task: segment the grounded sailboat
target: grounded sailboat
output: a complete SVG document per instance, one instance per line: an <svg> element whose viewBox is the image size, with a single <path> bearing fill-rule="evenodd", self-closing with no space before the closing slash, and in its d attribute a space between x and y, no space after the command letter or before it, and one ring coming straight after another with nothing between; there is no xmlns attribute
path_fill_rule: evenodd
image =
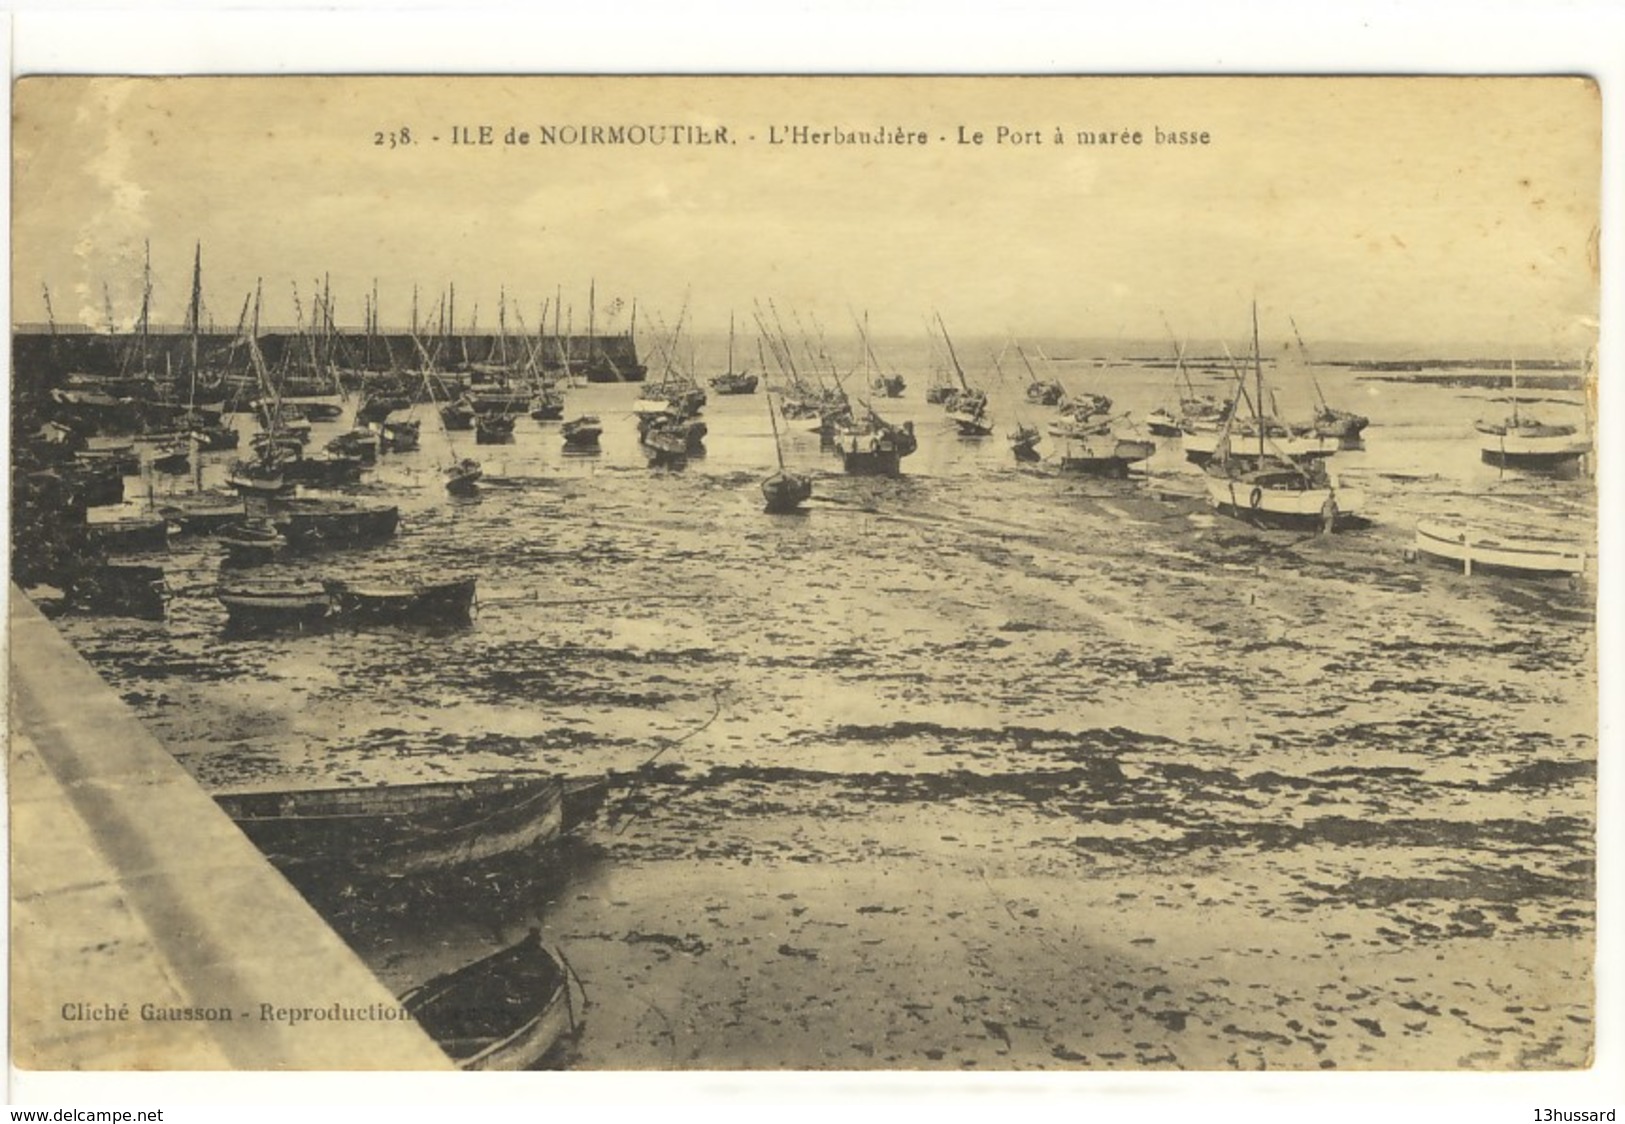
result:
<svg viewBox="0 0 1625 1124"><path fill-rule="evenodd" d="M1511 371L1512 392L1510 398L1512 412L1508 418L1497 422L1481 420L1474 425L1480 435L1480 451L1483 462L1497 467L1550 472L1564 472L1576 469L1581 459L1592 451L1592 443L1571 423L1550 424L1521 413L1519 407L1517 368L1514 360Z"/></svg>
<svg viewBox="0 0 1625 1124"><path fill-rule="evenodd" d="M786 467L771 398L768 399L769 412L779 470L764 480L761 485L767 511L771 513L788 513L797 510L812 494L812 479L804 475L790 472Z"/></svg>
<svg viewBox="0 0 1625 1124"><path fill-rule="evenodd" d="M1252 401L1257 450L1240 453L1233 448L1231 432L1240 400L1247 396L1245 379L1238 379L1236 392L1215 453L1203 469L1210 502L1222 514L1264 526L1318 528L1327 534L1346 526L1359 516L1364 503L1363 493L1343 487L1328 471L1322 458L1300 459L1270 449L1269 424L1263 412L1265 393L1258 342L1256 305L1253 310L1253 349L1255 392Z"/></svg>

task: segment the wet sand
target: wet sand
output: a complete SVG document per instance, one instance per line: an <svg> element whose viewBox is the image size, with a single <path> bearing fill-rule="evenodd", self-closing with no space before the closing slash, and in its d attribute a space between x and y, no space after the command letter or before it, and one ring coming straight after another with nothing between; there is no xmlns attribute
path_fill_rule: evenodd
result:
<svg viewBox="0 0 1625 1124"><path fill-rule="evenodd" d="M1595 792L1595 661L1589 589L1473 579L1405 562L1409 514L1484 484L1475 477L1421 484L1365 471L1385 516L1363 531L1327 538L1257 530L1210 514L1177 457L1160 456L1151 480L1119 484L1068 479L936 432L936 408L907 403L927 438L901 481L844 478L799 434L791 456L821 471L808 514L774 519L759 512L760 434L752 404L714 402L712 456L681 473L651 473L618 455L560 472L536 434L525 434L481 498L457 504L402 474L403 530L397 542L342 558L349 571L476 568L484 607L473 629L433 635L397 630L255 640L222 637L210 545L177 547L170 622L62 622L194 774L216 790L469 776L534 769L613 777L604 813L576 840L532 869L446 900L335 909L340 930L397 991L541 927L582 979L590 1003L580 1038L554 1063L582 1068L1371 1069L1583 1067L1591 1051ZM276 567L283 575L332 571L330 555Z"/></svg>

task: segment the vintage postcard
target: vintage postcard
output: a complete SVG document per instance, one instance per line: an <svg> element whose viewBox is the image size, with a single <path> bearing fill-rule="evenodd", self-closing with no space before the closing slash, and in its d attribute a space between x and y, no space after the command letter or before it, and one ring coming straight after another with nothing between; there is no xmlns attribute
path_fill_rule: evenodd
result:
<svg viewBox="0 0 1625 1124"><path fill-rule="evenodd" d="M27 75L12 89L11 1054L21 1070L615 1070L1520 1072L1586 1070L1596 1055L1598 754L1597 503L1602 91L1583 77L134 77Z"/></svg>

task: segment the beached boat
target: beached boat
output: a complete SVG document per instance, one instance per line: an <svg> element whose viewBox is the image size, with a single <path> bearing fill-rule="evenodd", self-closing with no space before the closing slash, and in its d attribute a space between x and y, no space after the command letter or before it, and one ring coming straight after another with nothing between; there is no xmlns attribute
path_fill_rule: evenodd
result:
<svg viewBox="0 0 1625 1124"><path fill-rule="evenodd" d="M193 450L191 442L184 440L173 442L167 442L154 448L150 462L155 471L167 473L182 473L188 471Z"/></svg>
<svg viewBox="0 0 1625 1124"><path fill-rule="evenodd" d="M481 463L471 458L463 458L442 469L442 475L447 491L456 494L467 494L473 492L483 475Z"/></svg>
<svg viewBox="0 0 1625 1124"><path fill-rule="evenodd" d="M1520 412L1516 363L1511 370L1512 392L1510 398L1512 409L1511 416L1501 421L1480 420L1475 427L1480 435L1480 449L1483 462L1498 467L1543 472L1567 472L1577 468L1581 459L1592 451L1592 442L1579 432L1579 426L1565 423L1548 424Z"/></svg>
<svg viewBox="0 0 1625 1124"><path fill-rule="evenodd" d="M1035 377L1028 384L1025 391L1027 401L1031 404L1045 406L1054 406L1060 403L1066 392L1059 382L1052 380L1040 380Z"/></svg>
<svg viewBox="0 0 1625 1124"><path fill-rule="evenodd" d="M210 534L246 517L245 502L242 497L223 493L203 493L177 498L158 508L158 513L182 531L191 534Z"/></svg>
<svg viewBox="0 0 1625 1124"><path fill-rule="evenodd" d="M476 444L503 444L513 441L515 421L512 415L490 415L478 414L474 422Z"/></svg>
<svg viewBox="0 0 1625 1124"><path fill-rule="evenodd" d="M597 448L603 431L603 425L596 415L583 415L562 424L561 431L565 444L573 448Z"/></svg>
<svg viewBox="0 0 1625 1124"><path fill-rule="evenodd" d="M217 795L215 799L245 834L282 870L338 869L390 879L452 870L507 856L552 840L576 825L578 800L601 781L567 781L552 775L493 777L459 781Z"/></svg>
<svg viewBox="0 0 1625 1124"><path fill-rule="evenodd" d="M295 457L284 460L281 464L281 473L286 483L304 484L316 487L334 487L359 482L364 468L363 461L358 457L339 456L330 454L316 457Z"/></svg>
<svg viewBox="0 0 1625 1124"><path fill-rule="evenodd" d="M579 1025L570 992L571 979L559 960L542 945L539 929L533 928L520 942L457 970L436 977L400 995L402 1005L460 1068L472 1071L516 1071L531 1068Z"/></svg>
<svg viewBox="0 0 1625 1124"><path fill-rule="evenodd" d="M1344 486L1327 471L1324 457L1300 459L1271 448L1276 439L1269 436L1272 426L1261 410L1266 399L1258 342L1256 305L1253 310L1253 352L1255 381L1253 435L1244 454L1233 455L1231 430L1236 422L1236 407L1246 390L1245 378L1238 378L1236 393L1213 455L1204 466L1206 490L1213 507L1225 515L1264 526L1315 528L1329 534L1359 519L1364 502L1364 494Z"/></svg>
<svg viewBox="0 0 1625 1124"><path fill-rule="evenodd" d="M1133 465L1149 459L1155 452L1155 443L1149 440L1121 437L1108 432L1098 435L1069 436L1062 439L1058 465L1062 471L1119 478L1127 477Z"/></svg>
<svg viewBox="0 0 1625 1124"><path fill-rule="evenodd" d="M1146 420L1147 429L1153 436L1166 437L1180 437L1181 431L1180 421L1166 408L1160 407L1147 415Z"/></svg>
<svg viewBox="0 0 1625 1124"><path fill-rule="evenodd" d="M378 432L369 427L358 426L329 440L325 446L326 451L339 456L355 458L365 465L375 464L381 445L380 436Z"/></svg>
<svg viewBox="0 0 1625 1124"><path fill-rule="evenodd" d="M529 401L529 414L532 419L538 421L555 421L562 419L565 408L565 399L552 385L542 385Z"/></svg>
<svg viewBox="0 0 1625 1124"><path fill-rule="evenodd" d="M302 548L337 546L382 540L395 534L399 520L399 508L393 505L373 504L350 500L308 497L276 501L269 516L291 546Z"/></svg>
<svg viewBox="0 0 1625 1124"><path fill-rule="evenodd" d="M328 616L331 606L329 595L320 583L304 581L270 581L240 582L222 583L216 590L216 597L227 610L229 623L239 627L257 629L305 629L319 624Z"/></svg>
<svg viewBox="0 0 1625 1124"><path fill-rule="evenodd" d="M257 565L270 561L283 548L284 540L273 522L263 518L245 518L223 526L217 531L215 538L227 551L226 561L232 565L243 566Z"/></svg>
<svg viewBox="0 0 1625 1124"><path fill-rule="evenodd" d="M961 436L987 436L993 434L994 422L988 407L988 399L985 390L971 387L967 379L941 317L937 313L937 322L960 386L957 392L945 401L948 417L953 421Z"/></svg>
<svg viewBox="0 0 1625 1124"><path fill-rule="evenodd" d="M812 494L812 479L806 475L790 472L785 463L782 446L771 399L768 400L769 413L774 439L778 470L762 481L761 486L767 511L771 513L788 513L797 510Z"/></svg>
<svg viewBox="0 0 1625 1124"><path fill-rule="evenodd" d="M416 450L420 443L420 422L416 420L386 420L379 428L379 452L403 453Z"/></svg>
<svg viewBox="0 0 1625 1124"><path fill-rule="evenodd" d="M161 516L132 516L117 519L87 523L87 527L92 543L104 550L111 552L154 550L167 549L168 521Z"/></svg>
<svg viewBox="0 0 1625 1124"><path fill-rule="evenodd" d="M476 578L470 577L441 580L396 582L327 580L323 583L332 598L334 609L342 620L359 622L466 624L471 618L476 591Z"/></svg>
<svg viewBox="0 0 1625 1124"><path fill-rule="evenodd" d="M1020 424L1016 430L1007 436L1015 458L1019 461L1031 462L1041 459L1036 447L1041 442L1042 436L1038 428L1032 425Z"/></svg>
<svg viewBox="0 0 1625 1124"><path fill-rule="evenodd" d="M832 440L833 448L841 456L844 472L855 475L899 475L901 459L916 452L917 444L912 421L906 421L899 427L880 418L871 407L860 417L854 416L836 429Z"/></svg>
<svg viewBox="0 0 1625 1124"><path fill-rule="evenodd" d="M1416 527L1414 548L1417 554L1459 566L1467 576L1478 570L1525 576L1578 576L1587 572L1589 561L1587 551L1575 540L1538 527L1515 524L1489 528L1446 516L1419 520Z"/></svg>
<svg viewBox="0 0 1625 1124"><path fill-rule="evenodd" d="M465 400L460 399L440 406L438 412L444 428L453 431L464 431L472 429L477 415L473 406Z"/></svg>
<svg viewBox="0 0 1625 1124"><path fill-rule="evenodd" d="M689 453L689 445L682 432L673 425L653 425L641 428L639 442L652 464L675 464L686 463Z"/></svg>

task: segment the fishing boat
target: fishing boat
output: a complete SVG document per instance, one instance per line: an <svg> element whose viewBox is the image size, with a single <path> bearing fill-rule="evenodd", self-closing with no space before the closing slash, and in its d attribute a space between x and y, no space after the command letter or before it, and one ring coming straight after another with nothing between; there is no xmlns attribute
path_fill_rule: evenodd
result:
<svg viewBox="0 0 1625 1124"><path fill-rule="evenodd" d="M1565 423L1549 424L1520 412L1516 362L1512 367L1511 415L1502 421L1479 420L1475 426L1480 436L1481 461L1494 466L1532 471L1565 473L1576 470L1581 459L1591 452L1592 444L1575 425Z"/></svg>
<svg viewBox="0 0 1625 1124"><path fill-rule="evenodd" d="M1149 440L1120 437L1109 432L1105 434L1063 438L1058 464L1061 471L1126 479L1133 465L1149 459L1155 452L1155 443Z"/></svg>
<svg viewBox="0 0 1625 1124"><path fill-rule="evenodd" d="M451 434L453 426L449 424L444 410L437 410L448 451L453 459L450 464L442 465L441 476L447 491L452 494L465 495L473 493L484 472L479 461L459 456L452 442ZM414 331L412 341L419 355L422 366L422 391L432 405L435 401L435 383L439 381L433 370L433 361Z"/></svg>
<svg viewBox="0 0 1625 1124"><path fill-rule="evenodd" d="M188 470L193 449L189 439L161 444L154 449L151 458L151 464L155 471L167 473L182 473Z"/></svg>
<svg viewBox="0 0 1625 1124"><path fill-rule="evenodd" d="M379 438L379 450L383 452L402 453L416 450L420 443L420 421L415 420L387 420L380 425Z"/></svg>
<svg viewBox="0 0 1625 1124"><path fill-rule="evenodd" d="M529 414L532 419L538 421L555 421L562 419L565 408L565 399L552 385L542 385L529 401Z"/></svg>
<svg viewBox="0 0 1625 1124"><path fill-rule="evenodd" d="M227 551L226 562L238 566L251 566L271 561L282 548L284 541L275 524L268 519L255 517L242 519L224 526L217 531L215 538Z"/></svg>
<svg viewBox="0 0 1625 1124"><path fill-rule="evenodd" d="M384 422L391 413L408 409L411 405L411 400L402 396L379 393L362 398L357 408L356 415L357 424L362 425Z"/></svg>
<svg viewBox="0 0 1625 1124"><path fill-rule="evenodd" d="M771 400L769 404L770 423L773 431L778 470L762 481L761 487L767 511L771 513L788 513L796 510L812 495L812 482L810 477L788 471L785 463L780 437Z"/></svg>
<svg viewBox="0 0 1625 1124"><path fill-rule="evenodd" d="M457 970L437 976L400 996L402 1005L460 1068L471 1071L516 1071L533 1067L560 1041L579 1027L570 992L571 980L559 960L542 945L539 930L533 927L521 942Z"/></svg>
<svg viewBox="0 0 1625 1124"><path fill-rule="evenodd" d="M364 464L360 458L327 454L315 457L294 457L283 460L280 467L283 478L287 483L308 485L316 487L336 487L357 482L362 475Z"/></svg>
<svg viewBox="0 0 1625 1124"><path fill-rule="evenodd" d="M735 371L734 347L735 329L735 319L730 313L730 325L727 368L725 372L711 378L708 384L720 395L746 395L755 393L759 384L758 376L747 371Z"/></svg>
<svg viewBox="0 0 1625 1124"><path fill-rule="evenodd" d="M329 614L331 605L328 593L319 582L299 581L240 581L220 584L215 596L225 606L230 625L259 630L282 629L303 630L321 623Z"/></svg>
<svg viewBox="0 0 1625 1124"><path fill-rule="evenodd" d="M156 550L167 549L169 522L161 516L131 516L86 523L87 530L93 543L109 552Z"/></svg>
<svg viewBox="0 0 1625 1124"><path fill-rule="evenodd" d="M958 392L945 402L948 416L953 422L962 436L987 436L992 434L994 427L993 419L988 409L987 393L983 390L971 387L959 362L954 347L939 314L937 320L955 373L960 384Z"/></svg>
<svg viewBox="0 0 1625 1124"><path fill-rule="evenodd" d="M447 491L456 494L467 494L474 491L478 482L484 475L480 462L471 458L463 458L442 469L442 475Z"/></svg>
<svg viewBox="0 0 1625 1124"><path fill-rule="evenodd" d="M294 484L285 478L280 461L263 459L237 461L229 468L226 480L227 484L243 495L265 497L278 496L292 491Z"/></svg>
<svg viewBox="0 0 1625 1124"><path fill-rule="evenodd" d="M290 545L300 549L348 545L386 539L395 534L399 520L399 507L342 499L306 497L279 500L272 507L270 518Z"/></svg>
<svg viewBox="0 0 1625 1124"><path fill-rule="evenodd" d="M577 449L598 448L603 427L600 419L594 415L583 415L562 424L561 431L566 446Z"/></svg>
<svg viewBox="0 0 1625 1124"><path fill-rule="evenodd" d="M211 534L246 517L245 502L242 497L224 493L203 493L178 498L158 508L158 513L182 531L191 534Z"/></svg>
<svg viewBox="0 0 1625 1124"><path fill-rule="evenodd" d="M1238 378L1236 391L1214 455L1204 467L1206 489L1213 507L1227 516L1265 526L1316 528L1331 533L1358 519L1365 499L1362 493L1345 487L1327 471L1324 458L1302 459L1271 449L1270 425L1262 410L1266 400L1258 342L1256 305L1253 310L1253 347L1255 394L1251 400L1257 446L1242 454L1232 454L1231 433L1238 406L1246 391L1246 381Z"/></svg>
<svg viewBox="0 0 1625 1124"><path fill-rule="evenodd" d="M341 620L359 622L466 624L471 618L476 590L476 578L468 577L433 581L377 582L354 582L332 579L323 583Z"/></svg>
<svg viewBox="0 0 1625 1124"><path fill-rule="evenodd" d="M1459 566L1468 577L1478 570L1517 576L1580 576L1588 571L1588 553L1577 541L1546 529L1517 523L1486 527L1451 517L1436 517L1419 520L1416 526L1414 548L1418 555Z"/></svg>
<svg viewBox="0 0 1625 1124"><path fill-rule="evenodd" d="M906 381L902 375L894 373L892 374L877 374L871 379L870 384L871 389L881 396L890 399L900 398L906 390Z"/></svg>
<svg viewBox="0 0 1625 1124"><path fill-rule="evenodd" d="M331 439L324 445L327 451L336 455L358 459L363 464L370 465L375 463L381 446L380 434L370 427L358 426Z"/></svg>
<svg viewBox="0 0 1625 1124"><path fill-rule="evenodd" d="M892 425L869 408L860 416L855 416L836 429L832 442L835 450L842 458L843 469L847 474L897 476L900 472L901 460L918 449L912 421L906 421L900 426Z"/></svg>
<svg viewBox="0 0 1625 1124"><path fill-rule="evenodd" d="M1317 403L1314 418L1310 428L1316 436L1337 441L1342 449L1361 448L1363 433L1371 421L1368 417L1353 412L1332 407L1326 397L1317 377L1310 368L1310 379L1316 394ZM1310 367L1307 350L1294 320L1290 320L1300 353L1306 368Z"/></svg>
<svg viewBox="0 0 1625 1124"><path fill-rule="evenodd" d="M640 444L652 464L663 464L672 465L686 463L689 453L689 445L682 431L673 424L653 424L640 428Z"/></svg>
<svg viewBox="0 0 1625 1124"><path fill-rule="evenodd" d="M513 441L515 420L512 415L493 415L477 414L474 423L476 444L503 444Z"/></svg>
<svg viewBox="0 0 1625 1124"><path fill-rule="evenodd" d="M477 413L472 404L461 398L440 407L438 412L445 430L465 431L473 428Z"/></svg>
<svg viewBox="0 0 1625 1124"><path fill-rule="evenodd" d="M136 475L140 472L139 457L133 444L82 449L73 452L73 461L79 465L110 470L120 475Z"/></svg>
<svg viewBox="0 0 1625 1124"><path fill-rule="evenodd" d="M1179 420L1166 407L1159 407L1146 416L1146 427L1153 436L1164 437L1179 437L1182 432Z"/></svg>
<svg viewBox="0 0 1625 1124"><path fill-rule="evenodd" d="M1007 436L1016 460L1028 462L1040 460L1040 455L1036 449L1041 440L1041 434L1036 425L1018 424L1018 428Z"/></svg>
<svg viewBox="0 0 1625 1124"><path fill-rule="evenodd" d="M602 788L602 781L567 780L549 775L487 777L474 780L216 795L215 800L269 859L285 872L327 869L394 879L453 870L514 854L548 842L577 825L577 803L589 788Z"/></svg>
<svg viewBox="0 0 1625 1124"><path fill-rule="evenodd" d="M601 348L596 330L595 280L589 286L588 350L585 360L575 369L590 383L644 382L648 373L646 366L636 361L635 331L637 306L635 299L631 306L630 324L623 338L626 346L624 359L619 362ZM620 303L618 299L612 304L612 309Z"/></svg>

